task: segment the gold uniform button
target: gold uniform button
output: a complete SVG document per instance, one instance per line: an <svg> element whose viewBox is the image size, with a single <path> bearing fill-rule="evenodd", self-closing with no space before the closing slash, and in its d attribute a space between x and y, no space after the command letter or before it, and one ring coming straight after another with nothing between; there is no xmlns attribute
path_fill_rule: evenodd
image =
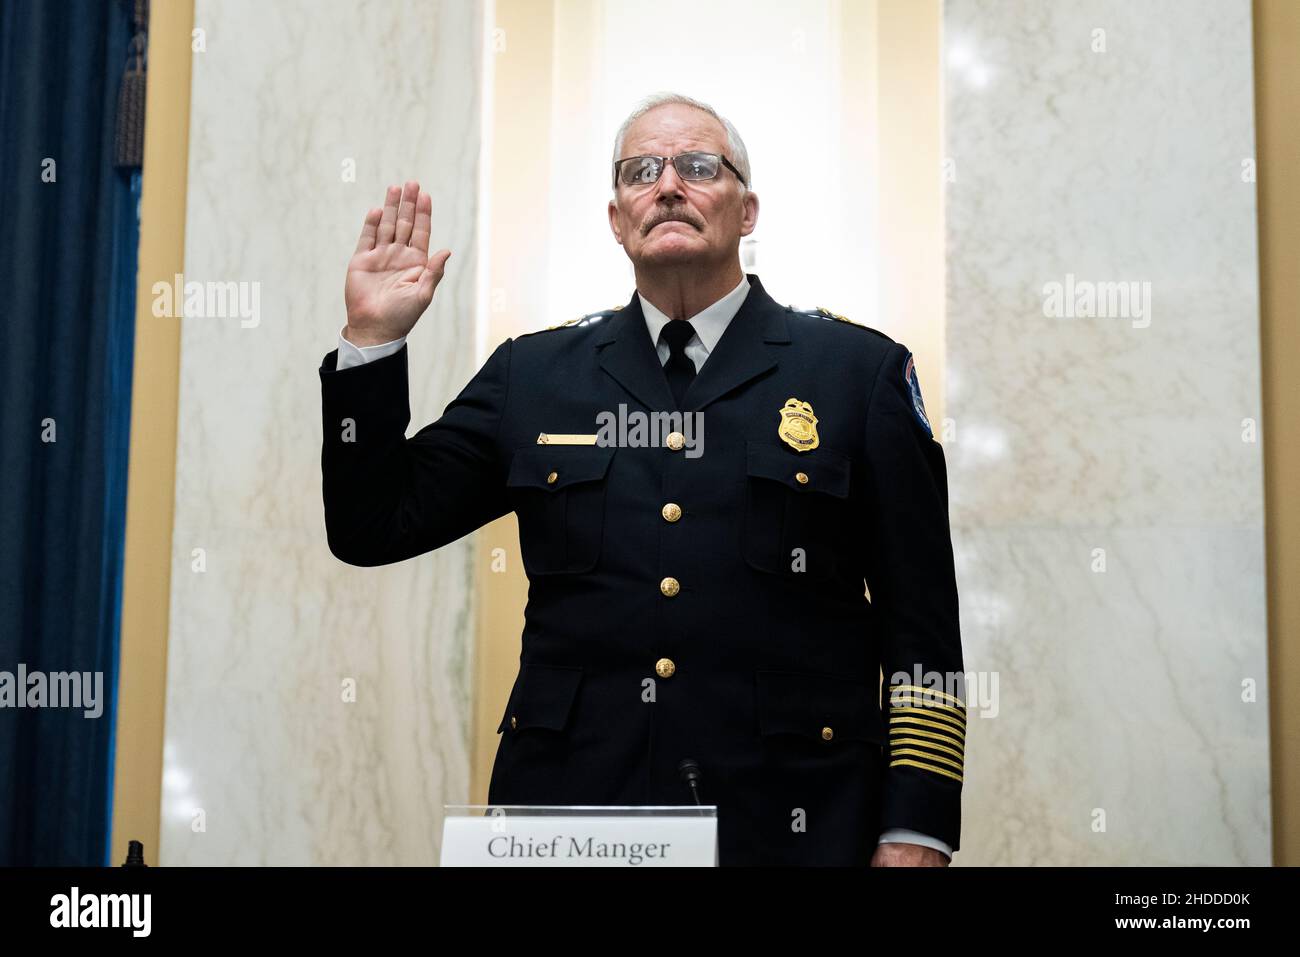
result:
<svg viewBox="0 0 1300 957"><path fill-rule="evenodd" d="M667 446L670 450L677 451L681 450L684 446L685 437L682 433L675 431L669 434L666 438L666 442Z"/></svg>
<svg viewBox="0 0 1300 957"><path fill-rule="evenodd" d="M681 508L675 503L669 502L664 505L661 510L662 517L669 522L675 522L679 520L682 514Z"/></svg>
<svg viewBox="0 0 1300 957"><path fill-rule="evenodd" d="M512 715L510 719L510 726L512 730L517 729L517 716Z"/></svg>
<svg viewBox="0 0 1300 957"><path fill-rule="evenodd" d="M808 475L804 472L800 471L795 474L796 480L801 484L807 484L809 480Z"/></svg>
<svg viewBox="0 0 1300 957"><path fill-rule="evenodd" d="M546 480L548 484L552 484L556 481L558 477L558 473L555 471L551 471L548 475Z"/></svg>
<svg viewBox="0 0 1300 957"><path fill-rule="evenodd" d="M661 658L656 662L655 669L657 675L662 678L670 678L675 672L676 665L670 658Z"/></svg>
<svg viewBox="0 0 1300 957"><path fill-rule="evenodd" d="M680 584L678 580L670 576L662 579L660 585L661 594L671 598L678 594L680 590Z"/></svg>
<svg viewBox="0 0 1300 957"><path fill-rule="evenodd" d="M829 741L833 739L833 729L827 726L822 728L821 735L824 740Z"/></svg>

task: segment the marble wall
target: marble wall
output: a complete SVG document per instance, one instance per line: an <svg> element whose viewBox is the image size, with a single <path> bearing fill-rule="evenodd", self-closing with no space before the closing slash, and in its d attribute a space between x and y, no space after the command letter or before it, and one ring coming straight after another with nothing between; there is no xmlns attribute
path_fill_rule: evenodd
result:
<svg viewBox="0 0 1300 957"><path fill-rule="evenodd" d="M320 363L343 323L344 272L366 209L381 204L385 185L416 177L434 196L434 242L454 254L433 306L411 338L412 430L435 418L480 365L475 349L483 7L460 0L197 0L188 185L185 282L237 283L247 310L184 318L167 698L161 859L164 864L426 864L437 862L442 805L468 800L475 551L467 539L399 566L364 570L342 565L327 551L320 493Z"/></svg>
<svg viewBox="0 0 1300 957"><path fill-rule="evenodd" d="M1235 0L946 0L944 12L947 277L947 447L967 668L997 677L996 714L970 721L961 864L1267 864L1271 860L1259 352L1250 2Z"/></svg>

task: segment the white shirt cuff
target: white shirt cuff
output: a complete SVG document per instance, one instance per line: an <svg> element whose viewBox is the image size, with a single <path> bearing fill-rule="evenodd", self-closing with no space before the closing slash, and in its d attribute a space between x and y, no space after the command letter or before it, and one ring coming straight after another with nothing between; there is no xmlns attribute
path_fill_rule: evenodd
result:
<svg viewBox="0 0 1300 957"><path fill-rule="evenodd" d="M358 347L345 339L341 329L338 341L338 354L336 366L336 371L364 364L387 356L397 352L405 344L405 336L389 342L365 347Z"/></svg>
<svg viewBox="0 0 1300 957"><path fill-rule="evenodd" d="M936 838L911 830L900 828L889 828L879 836L878 844L889 843L909 843L929 847L940 851L951 859L952 855L952 850L951 846Z"/></svg>

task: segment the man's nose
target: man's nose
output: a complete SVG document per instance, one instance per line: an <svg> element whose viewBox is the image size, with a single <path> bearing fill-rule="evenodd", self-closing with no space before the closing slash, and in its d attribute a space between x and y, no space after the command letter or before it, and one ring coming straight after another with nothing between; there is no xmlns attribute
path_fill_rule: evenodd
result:
<svg viewBox="0 0 1300 957"><path fill-rule="evenodd" d="M657 185L660 196L684 197L684 184L673 163L668 161L658 180Z"/></svg>

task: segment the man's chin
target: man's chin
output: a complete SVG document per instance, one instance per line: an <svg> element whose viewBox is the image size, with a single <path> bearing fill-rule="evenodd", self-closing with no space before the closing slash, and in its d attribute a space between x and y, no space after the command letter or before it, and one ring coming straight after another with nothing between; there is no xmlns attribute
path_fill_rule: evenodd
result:
<svg viewBox="0 0 1300 957"><path fill-rule="evenodd" d="M639 258L645 263L655 265L665 265L699 261L704 250L699 243L685 241L680 241L674 236L665 236L668 242L661 241L650 243L643 247Z"/></svg>

